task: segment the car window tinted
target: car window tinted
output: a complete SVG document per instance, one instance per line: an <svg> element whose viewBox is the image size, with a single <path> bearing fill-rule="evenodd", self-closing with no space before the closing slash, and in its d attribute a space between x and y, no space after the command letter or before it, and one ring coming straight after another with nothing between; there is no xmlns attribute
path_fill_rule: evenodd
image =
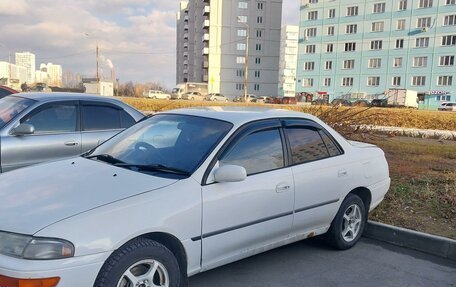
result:
<svg viewBox="0 0 456 287"><path fill-rule="evenodd" d="M15 117L36 102L34 100L18 97L10 96L0 99L0 128L4 127L8 123Z"/></svg>
<svg viewBox="0 0 456 287"><path fill-rule="evenodd" d="M135 119L129 114L126 111L122 110L121 112L120 110L121 122L121 127L124 128L128 128L132 126L136 123Z"/></svg>
<svg viewBox="0 0 456 287"><path fill-rule="evenodd" d="M22 123L30 124L34 126L35 130L35 134L44 133L56 133L71 132L75 132L77 127L77 109L75 105L71 104L56 104L58 105L53 105L35 113L35 112L25 118Z"/></svg>
<svg viewBox="0 0 456 287"><path fill-rule="evenodd" d="M313 129L307 128L287 128L287 135L290 143L292 154L292 164L298 164L323 159L329 157L329 153L318 131Z"/></svg>
<svg viewBox="0 0 456 287"><path fill-rule="evenodd" d="M254 133L242 138L232 146L228 150L220 159L220 165L238 165L244 167L246 170L248 175L276 169L284 167L284 158L281 137L278 129L273 129Z"/></svg>
<svg viewBox="0 0 456 287"><path fill-rule="evenodd" d="M319 132L326 146L330 156L337 156L342 154L341 150L339 148L335 143L326 133L321 130Z"/></svg>
<svg viewBox="0 0 456 287"><path fill-rule="evenodd" d="M102 106L82 106L83 116L83 130L86 131L104 130L119 129L121 128L121 120L120 111L112 107Z"/></svg>

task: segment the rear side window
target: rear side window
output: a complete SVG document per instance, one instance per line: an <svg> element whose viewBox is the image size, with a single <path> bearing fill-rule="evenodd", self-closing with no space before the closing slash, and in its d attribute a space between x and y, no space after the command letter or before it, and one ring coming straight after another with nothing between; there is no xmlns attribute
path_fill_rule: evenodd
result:
<svg viewBox="0 0 456 287"><path fill-rule="evenodd" d="M287 134L290 144L292 155L292 164L299 164L319 160L326 158L330 156L325 144L319 132L316 130L308 128L287 128Z"/></svg>
<svg viewBox="0 0 456 287"><path fill-rule="evenodd" d="M341 155L342 153L340 149L334 142L326 133L321 130L319 132L328 150L329 154L331 157Z"/></svg>
<svg viewBox="0 0 456 287"><path fill-rule="evenodd" d="M137 123L136 122L135 119L129 114L126 111L122 110L121 112L120 110L121 122L121 128L128 128L132 126Z"/></svg>
<svg viewBox="0 0 456 287"><path fill-rule="evenodd" d="M88 105L82 107L83 123L83 131L109 130L116 129L121 129L121 115L120 110L112 107L106 106L100 106L96 105L92 106Z"/></svg>
<svg viewBox="0 0 456 287"><path fill-rule="evenodd" d="M244 167L249 175L277 169L284 167L284 157L281 137L278 129L273 129L256 132L242 138L238 141L234 143L222 157L220 160L220 165L238 165Z"/></svg>

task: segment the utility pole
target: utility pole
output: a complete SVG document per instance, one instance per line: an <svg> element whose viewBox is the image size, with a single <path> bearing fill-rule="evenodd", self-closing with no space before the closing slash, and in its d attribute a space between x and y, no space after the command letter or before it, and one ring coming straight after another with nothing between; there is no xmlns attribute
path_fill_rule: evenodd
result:
<svg viewBox="0 0 456 287"><path fill-rule="evenodd" d="M96 47L96 82L97 90L97 94L99 94L99 87L100 83L99 78L99 49L98 42L97 40Z"/></svg>
<svg viewBox="0 0 456 287"><path fill-rule="evenodd" d="M8 68L9 66L9 74L7 86L9 86L11 89L11 64L12 66L11 61L11 53L9 50L8 54L9 52Z"/></svg>

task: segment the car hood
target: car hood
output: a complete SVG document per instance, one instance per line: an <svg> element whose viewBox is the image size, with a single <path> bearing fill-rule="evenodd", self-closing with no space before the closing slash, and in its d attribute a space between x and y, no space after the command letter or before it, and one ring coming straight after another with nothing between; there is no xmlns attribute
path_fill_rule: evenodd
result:
<svg viewBox="0 0 456 287"><path fill-rule="evenodd" d="M56 222L95 208L146 192L155 190L173 184L179 180L169 179L140 173L117 167L101 162L80 157L74 159L61 161L24 168L0 175L0 230L31 235Z"/></svg>

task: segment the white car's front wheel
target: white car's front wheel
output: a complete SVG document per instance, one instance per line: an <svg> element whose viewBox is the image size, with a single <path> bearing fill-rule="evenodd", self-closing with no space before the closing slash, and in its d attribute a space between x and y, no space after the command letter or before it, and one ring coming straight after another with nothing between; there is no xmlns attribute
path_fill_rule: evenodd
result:
<svg viewBox="0 0 456 287"><path fill-rule="evenodd" d="M163 245L153 240L142 238L138 238L126 244L111 255L103 266L95 282L94 287L179 287L183 281L180 268L176 258L172 252Z"/></svg>

